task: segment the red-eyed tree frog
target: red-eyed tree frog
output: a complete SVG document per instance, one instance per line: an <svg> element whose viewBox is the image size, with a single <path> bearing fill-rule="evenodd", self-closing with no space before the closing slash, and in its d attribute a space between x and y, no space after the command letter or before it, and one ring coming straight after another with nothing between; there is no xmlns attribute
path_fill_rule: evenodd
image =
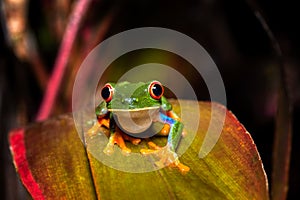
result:
<svg viewBox="0 0 300 200"><path fill-rule="evenodd" d="M93 134L98 131L100 125L110 129L109 140L104 152L108 155L112 154L114 145L116 144L121 148L123 153L127 154L132 151L126 146L125 140L129 141L136 145L141 142L141 138L138 138L138 134L145 131L151 126L153 122L159 122L165 124L159 134L161 135L168 136L166 147L160 147L152 142L148 142L149 148L151 149L142 149L139 151L143 154L159 153L160 161L156 162L156 165L166 166L169 165L178 167L183 172L189 171L189 167L186 166L179 161L176 151L183 133L183 125L176 113L172 111L172 106L163 95L164 91L163 85L158 81L132 83L125 81L127 82L113 83L106 83L101 91L101 95L104 100L96 107L95 111L98 122L89 130L89 134Z"/></svg>

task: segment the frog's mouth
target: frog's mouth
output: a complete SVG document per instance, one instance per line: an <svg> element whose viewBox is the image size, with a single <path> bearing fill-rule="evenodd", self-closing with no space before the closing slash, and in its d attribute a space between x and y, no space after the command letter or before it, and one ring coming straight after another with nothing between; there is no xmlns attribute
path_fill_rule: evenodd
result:
<svg viewBox="0 0 300 200"><path fill-rule="evenodd" d="M137 108L133 109L108 109L108 111L112 112L119 127L127 133L136 134L146 131L146 130L153 124L151 123L157 121L160 107L158 106L156 107Z"/></svg>

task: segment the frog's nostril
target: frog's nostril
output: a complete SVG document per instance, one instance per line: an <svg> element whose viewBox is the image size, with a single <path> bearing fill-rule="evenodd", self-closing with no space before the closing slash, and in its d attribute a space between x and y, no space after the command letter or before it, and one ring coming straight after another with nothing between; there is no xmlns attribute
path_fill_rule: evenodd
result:
<svg viewBox="0 0 300 200"><path fill-rule="evenodd" d="M136 98L124 98L124 100L123 98L121 102L124 104L132 105L133 104L138 102L138 99Z"/></svg>
<svg viewBox="0 0 300 200"><path fill-rule="evenodd" d="M125 98L124 101L125 103L130 104L131 104L133 100L130 98Z"/></svg>

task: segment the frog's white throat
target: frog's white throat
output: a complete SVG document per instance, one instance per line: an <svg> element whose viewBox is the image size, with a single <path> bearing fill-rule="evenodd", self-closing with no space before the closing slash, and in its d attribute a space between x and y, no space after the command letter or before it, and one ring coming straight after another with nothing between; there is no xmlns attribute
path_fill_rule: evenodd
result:
<svg viewBox="0 0 300 200"><path fill-rule="evenodd" d="M157 121L159 113L159 107L150 107L146 108L129 110L114 109L110 110L113 113L115 120L120 128L127 132L132 134L136 134L141 133L145 131L151 126L153 122Z"/></svg>

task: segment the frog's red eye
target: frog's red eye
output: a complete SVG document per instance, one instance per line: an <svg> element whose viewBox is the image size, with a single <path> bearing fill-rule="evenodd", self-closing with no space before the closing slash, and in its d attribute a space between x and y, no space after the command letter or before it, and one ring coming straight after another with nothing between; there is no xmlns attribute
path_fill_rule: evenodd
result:
<svg viewBox="0 0 300 200"><path fill-rule="evenodd" d="M164 92L164 89L161 83L157 81L152 81L154 82L151 82L148 88L149 93L151 97L157 100L161 98Z"/></svg>
<svg viewBox="0 0 300 200"><path fill-rule="evenodd" d="M110 102L111 101L113 96L114 90L111 84L107 83L102 89L101 94L102 98L107 102Z"/></svg>

